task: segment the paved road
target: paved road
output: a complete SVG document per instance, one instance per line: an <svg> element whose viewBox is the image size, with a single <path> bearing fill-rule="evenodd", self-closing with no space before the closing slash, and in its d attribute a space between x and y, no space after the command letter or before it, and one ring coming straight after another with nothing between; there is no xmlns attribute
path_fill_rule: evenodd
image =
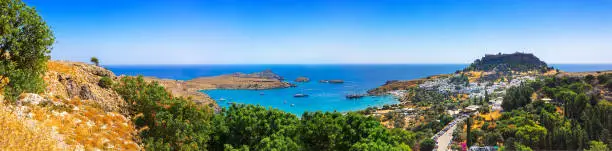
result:
<svg viewBox="0 0 612 151"><path fill-rule="evenodd" d="M447 125L440 131L431 138L437 142L437 146L434 150L440 151L444 151L449 150L448 147L452 141L452 135L458 123L466 119L469 115L461 115L455 119Z"/></svg>
<svg viewBox="0 0 612 151"><path fill-rule="evenodd" d="M435 141L438 142L438 146L437 151L445 151L449 150L449 146L451 141L452 141L452 136L453 132L455 129L457 125L455 124L448 130L440 136L439 135L438 139Z"/></svg>

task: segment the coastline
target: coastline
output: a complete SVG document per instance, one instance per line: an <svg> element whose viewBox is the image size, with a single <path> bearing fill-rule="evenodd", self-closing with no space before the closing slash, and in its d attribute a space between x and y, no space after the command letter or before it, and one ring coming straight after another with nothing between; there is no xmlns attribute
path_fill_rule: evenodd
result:
<svg viewBox="0 0 612 151"><path fill-rule="evenodd" d="M293 85L287 82L281 80L282 78L268 70L256 73L246 74L239 73L205 77L199 77L189 80L183 81L185 80L164 79L150 76L144 78L147 82L155 81L164 87L174 95L181 97L186 97L195 101L196 103L206 105L215 109L215 111L220 111L220 107L216 100L212 99L209 95L203 92L203 90L222 89L237 89L256 90L271 89L292 87Z"/></svg>

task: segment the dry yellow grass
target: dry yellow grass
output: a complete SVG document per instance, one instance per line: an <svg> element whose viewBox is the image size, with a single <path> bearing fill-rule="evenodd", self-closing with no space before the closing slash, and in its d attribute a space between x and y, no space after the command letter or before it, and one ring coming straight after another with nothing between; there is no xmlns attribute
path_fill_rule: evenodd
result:
<svg viewBox="0 0 612 151"><path fill-rule="evenodd" d="M51 129L26 122L26 120L20 119L14 114L9 111L5 106L3 102L0 102L0 150L22 150L27 151L50 150L59 150L57 146L58 142L57 140L51 137Z"/></svg>
<svg viewBox="0 0 612 151"><path fill-rule="evenodd" d="M482 71L469 71L471 72L467 72L467 74L469 82L475 82L482 76L484 72Z"/></svg>
<svg viewBox="0 0 612 151"><path fill-rule="evenodd" d="M501 118L502 113L501 115L500 111L493 111L495 112L490 112L486 114L482 114L478 115L480 116L486 121L490 121L497 120L500 116Z"/></svg>
<svg viewBox="0 0 612 151"><path fill-rule="evenodd" d="M47 61L47 69L50 71L55 71L61 73L65 73L73 75L75 74L75 69L73 67L69 66L64 63L57 62L53 61L49 61L48 63Z"/></svg>
<svg viewBox="0 0 612 151"><path fill-rule="evenodd" d="M67 110L54 110L47 107L39 107L37 106L32 108L33 118L46 127L52 127L56 128L57 132L63 136L64 142L68 145L87 150L95 150L99 149L108 150L138 150L140 149L137 143L134 139L136 136L136 131L131 121L120 114L113 112L105 112L98 108L82 104L91 104L89 103L81 103L82 101L70 100L72 101L64 101L71 107Z"/></svg>

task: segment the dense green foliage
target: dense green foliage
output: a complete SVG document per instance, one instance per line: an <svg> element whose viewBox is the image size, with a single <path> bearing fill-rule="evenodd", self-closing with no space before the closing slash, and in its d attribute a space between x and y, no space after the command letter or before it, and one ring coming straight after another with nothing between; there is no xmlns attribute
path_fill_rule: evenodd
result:
<svg viewBox="0 0 612 151"><path fill-rule="evenodd" d="M522 107L526 105L531 102L531 98L530 98L534 91L532 88L524 85L521 85L517 87L512 87L507 90L506 91L506 95L503 100L502 105L503 109L507 111L511 111L520 107Z"/></svg>
<svg viewBox="0 0 612 151"><path fill-rule="evenodd" d="M144 81L142 77L124 77L114 88L130 105L130 112L135 118L134 122L137 127L143 129L140 134L147 150L192 150L207 149L207 144L210 139L209 135L212 133L210 123L212 116L210 110L205 107L201 107L185 99L172 97L164 88L156 83L149 83Z"/></svg>
<svg viewBox="0 0 612 151"><path fill-rule="evenodd" d="M421 141L420 146L420 151L430 151L434 149L435 145L436 145L434 140L432 139L423 139L425 140Z"/></svg>
<svg viewBox="0 0 612 151"><path fill-rule="evenodd" d="M490 71L494 70L503 72L512 70L513 71L522 71L520 72L528 71L532 71L534 70L544 72L549 69L546 63L542 61L538 58L532 54L521 53L517 52L518 53L506 54L486 55L483 58L475 60L470 66L465 69L468 70L477 70Z"/></svg>
<svg viewBox="0 0 612 151"><path fill-rule="evenodd" d="M466 87L469 83L468 75L467 77L465 74L461 74L457 76L452 76L450 79L450 83L457 85L466 85Z"/></svg>
<svg viewBox="0 0 612 151"><path fill-rule="evenodd" d="M581 78L573 77L548 77L544 79L531 82L508 90L503 105L505 111L499 119L495 121L496 125L494 128L482 128L485 134L485 138L476 140L481 140L479 144L491 144L494 142L503 142L507 150L527 150L531 149L540 150L580 150L589 148L589 146L593 146L598 149L606 147L612 144L612 138L610 132L612 128L612 115L612 104L607 100L602 100L599 91L603 86L598 81L606 80L591 76ZM538 100L531 102L529 96L535 91L540 97L548 97L554 99L549 103ZM500 134L503 139L494 140L496 133ZM597 141L601 143L588 144L589 141Z"/></svg>
<svg viewBox="0 0 612 151"><path fill-rule="evenodd" d="M130 105L130 112L135 118L136 127L143 129L140 135L143 139L147 150L410 150L410 145L414 145L416 141L415 134L405 130L384 128L376 119L356 113L320 112L304 113L301 119L292 114L275 109L269 109L259 106L234 104L217 114L212 113L210 109L198 106L186 99L173 97L161 86L156 83L147 83L140 77L124 77L113 87Z"/></svg>
<svg viewBox="0 0 612 151"><path fill-rule="evenodd" d="M45 71L46 63L48 60L51 46L54 42L54 37L52 31L38 14L35 9L27 6L20 0L0 0L0 30L0 84L0 89L3 89L5 96L10 100L14 100L20 93L27 92L38 93L44 91L44 83L42 77ZM5 83L6 79L9 83Z"/></svg>
<svg viewBox="0 0 612 151"><path fill-rule="evenodd" d="M606 144L602 143L604 142L596 141L590 141L589 144L589 149L585 149L585 151L609 151L609 149Z"/></svg>

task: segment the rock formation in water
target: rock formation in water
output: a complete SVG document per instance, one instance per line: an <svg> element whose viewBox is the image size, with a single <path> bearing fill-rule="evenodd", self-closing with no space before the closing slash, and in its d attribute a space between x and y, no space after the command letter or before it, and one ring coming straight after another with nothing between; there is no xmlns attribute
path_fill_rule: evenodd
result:
<svg viewBox="0 0 612 151"><path fill-rule="evenodd" d="M299 77L294 80L296 82L308 82L311 80L307 77Z"/></svg>

